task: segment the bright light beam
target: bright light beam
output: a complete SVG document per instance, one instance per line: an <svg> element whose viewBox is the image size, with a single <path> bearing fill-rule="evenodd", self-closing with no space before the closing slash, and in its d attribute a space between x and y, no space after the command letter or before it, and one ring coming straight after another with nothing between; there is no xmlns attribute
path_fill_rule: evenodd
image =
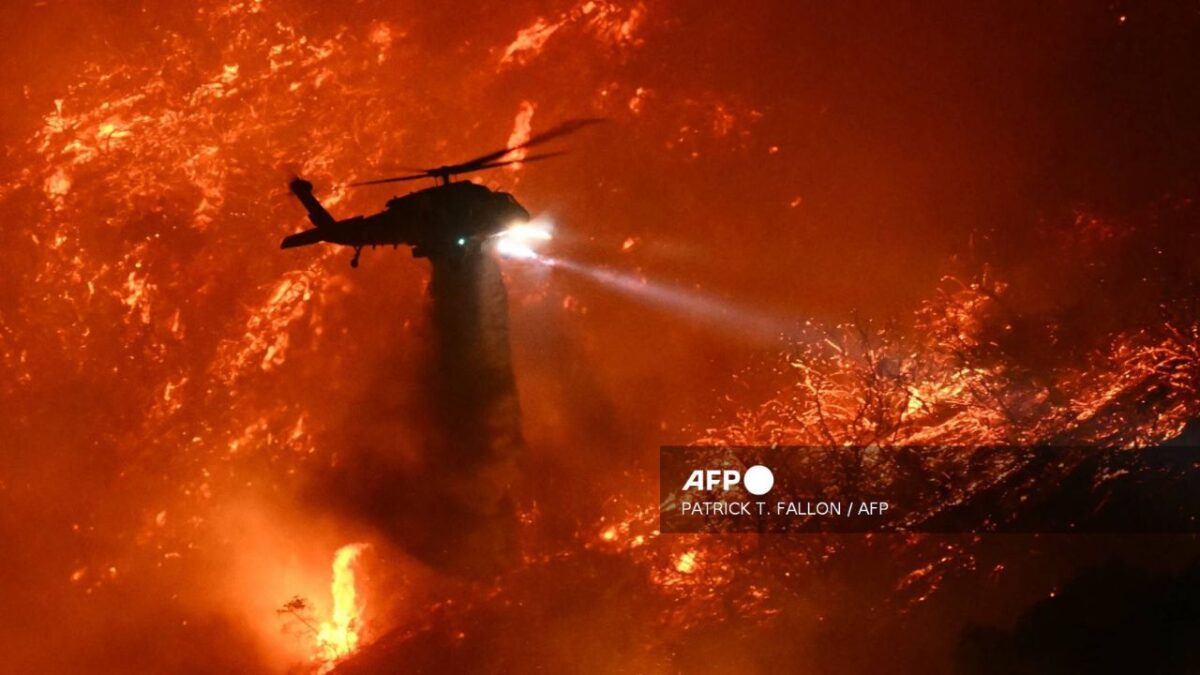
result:
<svg viewBox="0 0 1200 675"><path fill-rule="evenodd" d="M534 247L539 243L552 240L551 225L546 221L540 218L524 223L516 223L493 236L496 241L496 250L502 257L526 260L534 260L540 258Z"/></svg>
<svg viewBox="0 0 1200 675"><path fill-rule="evenodd" d="M800 333L796 321L789 321L748 308L738 306L722 299L693 290L647 280L636 276L588 266L558 258L543 257L535 255L534 261L557 269L566 270L584 277L609 289L645 303L677 311L739 337L772 342L796 336Z"/></svg>
<svg viewBox="0 0 1200 675"><path fill-rule="evenodd" d="M504 258L537 263L544 266L570 271L642 302L679 311L741 337L749 337L755 340L776 341L794 336L797 332L795 322L787 322L754 310L741 307L715 297L692 290L649 281L643 278L588 266L567 260L540 255L535 249L536 244L553 239L549 223L539 218L526 223L516 223L494 236L497 252Z"/></svg>

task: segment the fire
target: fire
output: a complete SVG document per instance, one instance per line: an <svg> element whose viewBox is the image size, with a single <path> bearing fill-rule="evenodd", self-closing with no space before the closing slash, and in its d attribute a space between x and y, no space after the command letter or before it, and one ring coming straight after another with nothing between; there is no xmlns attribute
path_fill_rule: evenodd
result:
<svg viewBox="0 0 1200 675"><path fill-rule="evenodd" d="M333 601L333 608L330 620L322 623L316 637L319 653L318 657L323 663L320 673L329 672L337 662L355 652L362 637L362 620L363 604L359 601L354 567L361 554L369 545L364 543L354 543L343 546L336 551L332 565L331 593Z"/></svg>
<svg viewBox="0 0 1200 675"><path fill-rule="evenodd" d="M637 32L647 10L642 3L634 3L627 7L621 7L617 3L597 0L582 0L553 20L539 17L528 26L522 29L505 49L500 61L500 67L526 64L542 54L551 38L571 24L577 25L606 44L614 46L638 45L640 41Z"/></svg>
<svg viewBox="0 0 1200 675"><path fill-rule="evenodd" d="M228 555L261 563L229 542L217 514L238 496L301 494L302 481L376 440L350 429L356 402L380 384L370 374L413 343L409 326L420 326L423 269L398 256L364 274L350 276L332 248L289 258L273 250L279 236L304 219L283 189L285 165L321 184L338 215L377 209L380 192L351 192L341 185L404 161L451 161L500 144L480 121L514 113L509 144L529 139L533 120L588 113L635 121L647 161L580 188L643 215L683 204L677 230L644 225L632 236L585 212L578 194L562 194L564 245L577 230L637 268L637 287L666 270L651 263L668 245L656 235L684 232L700 252L726 200L750 211L759 198L793 208L822 203L820 193L796 197L795 174L762 171L750 196L732 175L723 194L712 194L702 163L712 157L745 159L761 149L781 163L796 143L775 134L752 96L734 96L726 86L662 77L655 39L671 21L666 7L608 0L570 0L510 26L490 15L461 58L428 59L422 20L360 20L359 13L296 12L288 3L206 0L189 9L148 2L146 25L164 25L134 53L99 53L66 88L33 83L13 130L29 129L24 142L8 139L0 202L11 215L2 259L10 293L0 300L0 362L6 439L14 427L21 471L0 480L4 503L56 514L67 544L42 566L72 594L36 587L36 597L69 597L55 616L93 616L123 600L134 583L184 600L178 622L163 622L159 604L140 606L128 625L196 625L195 615L241 613L219 596L194 597ZM839 326L779 357L762 396L731 402L731 419L684 419L703 439L660 426L671 438L759 444L990 443L1055 439L1139 446L1169 437L1200 412L1200 323L1187 316L1157 325L1126 327L1085 356L1030 378L996 346L1004 340L1004 285L984 279L943 288L916 319L886 332ZM852 554L845 541L669 538L659 534L644 461L621 477L629 492L553 480L531 489L538 504L579 524L577 541L536 518L522 521L526 566L483 592L453 588L411 605L422 621L439 622L433 607L538 607L550 600L554 574L596 578L590 565L638 568L627 588L675 651L690 627L724 620L730 606L766 618L795 596L828 612L838 604L797 581ZM531 438L581 442L578 453L537 446L538 462L569 456L582 476L592 455L604 454L605 410L577 419L567 392L575 386L552 351L525 364ZM332 562L331 601L287 655L326 672L365 646L360 542L337 549ZM607 355L627 345L616 332L592 331L617 304L564 285L559 302L565 344L580 335L579 381L587 399L626 389L636 365L605 371ZM898 601L930 597L944 578L975 564L971 545L869 543L896 555ZM1065 225L1090 247L1120 244L1135 228L1083 215ZM644 173L701 153L704 159L669 177L688 199L662 194L638 203ZM387 629L383 598L372 595L372 639ZM630 432L628 445L652 454L657 433ZM566 175L553 190L529 195L551 207L573 179ZM531 327L549 314L530 301L520 321ZM621 169L598 155L583 177ZM196 635L163 631L168 644L196 643ZM379 434L390 444L406 432L399 420ZM310 591L312 585L289 580L279 594ZM547 84L545 99L513 99L513 91L537 92ZM511 184L516 174L498 171L485 178ZM264 631L279 632L268 612L261 612ZM40 475L65 476L54 484L34 485ZM488 635L484 625L458 636Z"/></svg>
<svg viewBox="0 0 1200 675"><path fill-rule="evenodd" d="M696 570L697 562L697 552L693 550L685 552L676 559L675 564L675 569L682 574L690 574Z"/></svg>
<svg viewBox="0 0 1200 675"><path fill-rule="evenodd" d="M525 99L521 104L514 121L514 127L506 145L510 147L520 145L525 143L529 140L532 129L532 118L535 111L535 104ZM509 159L521 160L527 155L527 151L523 148L510 153ZM508 167L511 172L517 170L522 166L519 162Z"/></svg>

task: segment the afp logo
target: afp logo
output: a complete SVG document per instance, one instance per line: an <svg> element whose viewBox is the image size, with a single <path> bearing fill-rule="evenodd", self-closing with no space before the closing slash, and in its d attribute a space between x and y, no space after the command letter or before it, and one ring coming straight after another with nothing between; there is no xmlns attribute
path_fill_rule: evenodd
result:
<svg viewBox="0 0 1200 675"><path fill-rule="evenodd" d="M767 467L760 465L754 465L746 470L744 475L736 470L729 469L721 470L713 469L707 470L697 469L692 472L683 486L683 490L713 490L717 488L728 491L740 482L749 493L758 496L764 495L771 490L774 484L773 472Z"/></svg>

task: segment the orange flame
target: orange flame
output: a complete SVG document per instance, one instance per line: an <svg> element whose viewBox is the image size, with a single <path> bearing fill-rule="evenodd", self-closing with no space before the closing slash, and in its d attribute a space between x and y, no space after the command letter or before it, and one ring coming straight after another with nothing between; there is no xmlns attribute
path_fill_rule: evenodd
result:
<svg viewBox="0 0 1200 675"><path fill-rule="evenodd" d="M514 128L508 140L508 148L528 142L532 129L531 121L535 110L535 104L525 99L521 104L514 120ZM509 159L518 160L524 159L527 153L526 149L520 149L509 153ZM511 165L508 169L516 171L523 165L519 162Z"/></svg>
<svg viewBox="0 0 1200 675"><path fill-rule="evenodd" d="M322 622L317 637L319 657L325 664L318 673L328 673L336 663L352 653L357 649L361 636L363 605L358 601L354 565L368 545L364 543L352 543L339 548L335 554L332 566L333 576L331 587L333 609L330 621Z"/></svg>

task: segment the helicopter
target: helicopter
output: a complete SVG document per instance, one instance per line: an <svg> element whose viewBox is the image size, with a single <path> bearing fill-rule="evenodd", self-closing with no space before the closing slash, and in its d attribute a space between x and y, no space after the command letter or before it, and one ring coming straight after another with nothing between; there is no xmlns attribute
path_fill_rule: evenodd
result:
<svg viewBox="0 0 1200 675"><path fill-rule="evenodd" d="M482 155L464 162L426 169L413 169L413 174L352 183L351 187L374 185L433 178L438 185L390 199L382 212L338 220L331 215L314 195L312 182L294 176L288 187L303 205L314 227L286 237L281 241L281 250L324 242L351 247L355 250L349 265L357 268L362 249L381 245L412 246L412 256L453 260L481 247L489 238L512 226L527 223L531 214L510 195L470 181L453 181L457 175L515 164L545 160L565 153L552 152L507 159L514 152L538 145L604 120L600 118L585 118L566 121L521 143Z"/></svg>

